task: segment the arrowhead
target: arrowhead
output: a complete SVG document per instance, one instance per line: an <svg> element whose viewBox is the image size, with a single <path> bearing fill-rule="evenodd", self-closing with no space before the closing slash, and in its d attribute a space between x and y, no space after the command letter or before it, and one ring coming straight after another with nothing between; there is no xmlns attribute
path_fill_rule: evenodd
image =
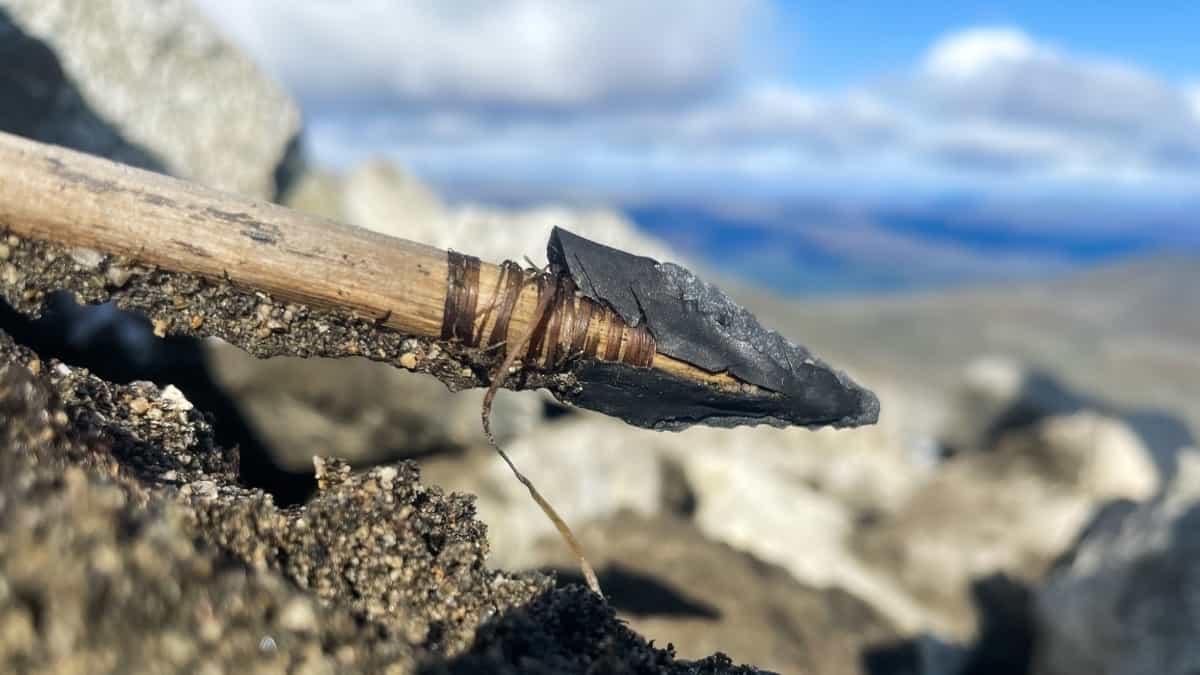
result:
<svg viewBox="0 0 1200 675"><path fill-rule="evenodd" d="M644 325L655 338L658 352L713 373L725 373L770 392L768 396L727 392L658 370L594 360L578 363L574 369L584 388L570 402L616 416L638 426L677 430L698 423L716 426L755 424L850 427L876 423L880 409L877 396L780 334L762 327L751 313L683 267L632 254L587 240L560 228L554 228L548 246L548 257L556 272L568 274L586 297L611 307L629 325Z"/></svg>

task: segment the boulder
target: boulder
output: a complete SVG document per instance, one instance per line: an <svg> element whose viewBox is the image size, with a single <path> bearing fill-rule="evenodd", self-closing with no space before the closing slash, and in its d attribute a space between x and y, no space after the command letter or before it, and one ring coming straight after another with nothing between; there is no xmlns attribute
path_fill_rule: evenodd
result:
<svg viewBox="0 0 1200 675"><path fill-rule="evenodd" d="M661 511L668 478L655 447L665 437L648 432L636 438L624 433L595 434L595 422L582 416L577 416L541 426L536 433L523 435L504 445L506 453L557 511L573 527L623 511L650 517ZM481 443L466 457L431 458L423 467L428 480L448 490L470 492L478 495L479 514L494 536L490 565L505 568L537 568L545 563L532 546L543 537L555 534L555 529L497 454ZM501 391L496 399L536 398Z"/></svg>
<svg viewBox="0 0 1200 675"><path fill-rule="evenodd" d="M888 424L854 431L757 428L719 429L698 427L678 433L663 433L634 428L594 413L582 412L544 422L514 437L504 449L573 528L613 518L622 511L644 517L667 516L690 519L703 535L782 568L804 585L841 589L861 599L903 631L940 624L890 578L860 563L851 547L852 535L859 522L896 506L919 484L919 473L905 463L904 449ZM531 544L555 531L494 451L480 445L462 456L431 457L423 464L427 479L448 489L478 494L480 514L496 537L491 564L511 568L537 568L547 563ZM536 397L528 393L501 392L498 400Z"/></svg>
<svg viewBox="0 0 1200 675"><path fill-rule="evenodd" d="M508 209L469 204L449 205L419 179L394 163L377 159L368 161L355 168L345 177L341 192L340 214L346 221L381 233L424 243L440 248L459 250L495 264L507 259L523 262L526 256L539 265L546 264L545 249L552 227L561 226L589 239L660 260L682 261L662 242L637 231L636 226L616 211L604 208L576 208L552 205L515 209ZM313 184L306 196L314 205L321 185Z"/></svg>
<svg viewBox="0 0 1200 675"><path fill-rule="evenodd" d="M286 189L299 164L300 111L288 95L218 33L216 29L185 0L0 0L0 128L39 140L59 144L196 181L216 188L272 200Z"/></svg>
<svg viewBox="0 0 1200 675"><path fill-rule="evenodd" d="M1079 675L1097 673L1108 675L1188 675L1196 672L1200 659L1200 611L1200 473L1200 452L1193 449L1179 454L1178 473L1162 495L1140 506L1128 501L1113 502L1098 513L1072 550L1060 562L1037 591L1035 600L1036 634L1033 674L1038 675Z"/></svg>
<svg viewBox="0 0 1200 675"><path fill-rule="evenodd" d="M285 357L259 360L220 340L207 340L204 345L208 369L220 389L231 399L253 433L281 465L293 471L307 471L314 455L332 455L359 465L445 453L454 455L485 441L480 424L483 389L454 394L436 379L363 358L329 359ZM524 434L541 421L544 406L539 395L515 396L498 395L493 407L493 431L502 443Z"/></svg>
<svg viewBox="0 0 1200 675"><path fill-rule="evenodd" d="M977 358L964 368L952 409L940 435L942 443L951 453L985 450L993 446L997 439L1008 431L1028 426L1048 416L1073 412L1089 406L1089 402L1065 387L1054 377L1017 360L997 355Z"/></svg>
<svg viewBox="0 0 1200 675"><path fill-rule="evenodd" d="M975 619L968 591L973 580L1003 572L1024 584L1037 581L1056 557L1068 548L1095 508L1111 499L1147 500L1158 490L1158 475L1147 448L1123 421L1091 412L1048 417L1029 427L1008 431L989 451L959 455L948 461L937 475L916 492L903 508L856 533L856 549L877 569L888 570L933 613L948 617L951 622L940 629L954 639L967 639L974 631Z"/></svg>

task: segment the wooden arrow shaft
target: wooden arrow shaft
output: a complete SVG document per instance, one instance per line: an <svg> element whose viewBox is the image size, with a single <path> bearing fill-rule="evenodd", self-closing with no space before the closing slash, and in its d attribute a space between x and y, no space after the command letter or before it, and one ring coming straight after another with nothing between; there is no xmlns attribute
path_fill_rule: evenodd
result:
<svg viewBox="0 0 1200 675"><path fill-rule="evenodd" d="M369 317L404 334L443 338L450 268L446 251L312 216L274 204L248 199L77 152L0 133L0 227L18 235L121 255L161 269L232 281L282 300ZM504 297L506 280L500 265L478 264L475 310L471 318L472 334L491 336L502 313L485 310ZM621 357L639 347L637 333L623 324L614 331L613 316L597 312L581 342L594 344L598 357ZM506 320L505 334L523 335L537 319L538 285L521 284ZM657 352L648 361L652 367L729 389L744 385L728 375L710 373ZM570 301L575 315L583 298Z"/></svg>

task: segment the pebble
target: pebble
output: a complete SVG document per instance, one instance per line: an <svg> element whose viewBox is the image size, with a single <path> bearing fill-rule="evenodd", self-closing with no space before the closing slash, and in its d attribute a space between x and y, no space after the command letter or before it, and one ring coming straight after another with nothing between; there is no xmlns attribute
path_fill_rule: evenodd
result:
<svg viewBox="0 0 1200 675"><path fill-rule="evenodd" d="M141 415L147 412L150 408L150 403L145 397L138 397L129 402L129 407L134 414Z"/></svg>
<svg viewBox="0 0 1200 675"><path fill-rule="evenodd" d="M15 266L11 264L5 264L0 273L0 278L5 284L15 286L21 280L21 276Z"/></svg>
<svg viewBox="0 0 1200 675"><path fill-rule="evenodd" d="M282 609L279 617L280 625L289 631L298 632L314 632L317 627L317 618L310 602L304 598L296 597L289 601Z"/></svg>
<svg viewBox="0 0 1200 675"><path fill-rule="evenodd" d="M104 259L104 255L98 251L93 249L82 247L77 247L70 250L71 258L81 267L85 269L94 269L100 266Z"/></svg>
<svg viewBox="0 0 1200 675"><path fill-rule="evenodd" d="M216 483L211 480L199 480L189 484L192 494L205 499L214 499L218 497L218 489Z"/></svg>
<svg viewBox="0 0 1200 675"><path fill-rule="evenodd" d="M117 288L124 287L132 276L133 272L128 268L117 266L111 266L106 270L105 275L110 285Z"/></svg>
<svg viewBox="0 0 1200 675"><path fill-rule="evenodd" d="M403 368L411 370L416 368L418 361L416 355L412 352L406 352L400 356L399 363Z"/></svg>
<svg viewBox="0 0 1200 675"><path fill-rule="evenodd" d="M175 385L167 385L161 392L161 398L169 404L173 409L185 411L193 409L193 405Z"/></svg>

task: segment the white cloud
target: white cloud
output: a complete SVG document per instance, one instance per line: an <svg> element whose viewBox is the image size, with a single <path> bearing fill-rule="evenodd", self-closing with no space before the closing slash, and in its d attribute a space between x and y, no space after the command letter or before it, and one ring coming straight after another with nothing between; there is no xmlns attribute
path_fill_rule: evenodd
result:
<svg viewBox="0 0 1200 675"><path fill-rule="evenodd" d="M683 0L592 2L588 0L442 0L307 2L289 0L197 0L200 7L269 68L306 98L328 101L360 98L401 100L409 104L568 107L628 100L667 100L694 95L720 85L738 66L750 25L765 9L759 0L715 0L699 3Z"/></svg>
<svg viewBox="0 0 1200 675"><path fill-rule="evenodd" d="M1197 132L1197 121L1182 89L1144 71L1122 64L1068 54L1011 29L976 29L951 35L932 45L913 83L934 114L958 117L981 117L1012 125L1052 128L1068 133L1125 134L1134 142Z"/></svg>
<svg viewBox="0 0 1200 675"><path fill-rule="evenodd" d="M806 93L785 85L773 84L752 87L727 100L670 113L664 121L667 132L694 143L722 146L780 146L824 156L842 156L879 147L889 142L898 131L896 118L887 104L868 92L859 91L837 96L823 96Z"/></svg>
<svg viewBox="0 0 1200 675"><path fill-rule="evenodd" d="M925 69L936 77L961 80L969 80L979 76L990 68L1026 61L1040 50L1029 37L1019 30L1004 28L981 28L968 30L953 34L936 43L928 52L925 58Z"/></svg>
<svg viewBox="0 0 1200 675"><path fill-rule="evenodd" d="M987 123L959 123L940 128L929 141L925 149L926 156L951 168L957 167L969 170L1008 172L1020 172L1078 163L1076 155L1080 149L1059 134L1033 129L1022 129Z"/></svg>
<svg viewBox="0 0 1200 675"><path fill-rule="evenodd" d="M1200 177L1200 119L1186 89L1133 66L1069 53L1011 29L976 29L950 35L934 44L917 70L908 81L908 95L897 95L897 100L918 110L925 127L939 130L929 145L931 158L955 166L1012 173L1039 173L1050 180L1085 179L1133 185L1183 177L1194 182Z"/></svg>
<svg viewBox="0 0 1200 675"><path fill-rule="evenodd" d="M1072 53L1012 28L973 28L937 39L907 71L886 81L853 84L840 91L810 91L748 70L766 0L662 1L515 0L292 2L288 0L199 0L201 5L312 105L311 138L321 157L346 160L384 151L440 182L532 186L559 195L575 191L601 197L667 191L756 190L773 194L819 189L983 188L992 191L1107 190L1195 192L1200 186L1200 84L1180 85L1129 65Z"/></svg>
<svg viewBox="0 0 1200 675"><path fill-rule="evenodd" d="M1185 89L1185 93L1191 106L1193 114L1197 120L1200 120L1200 84L1192 84Z"/></svg>

